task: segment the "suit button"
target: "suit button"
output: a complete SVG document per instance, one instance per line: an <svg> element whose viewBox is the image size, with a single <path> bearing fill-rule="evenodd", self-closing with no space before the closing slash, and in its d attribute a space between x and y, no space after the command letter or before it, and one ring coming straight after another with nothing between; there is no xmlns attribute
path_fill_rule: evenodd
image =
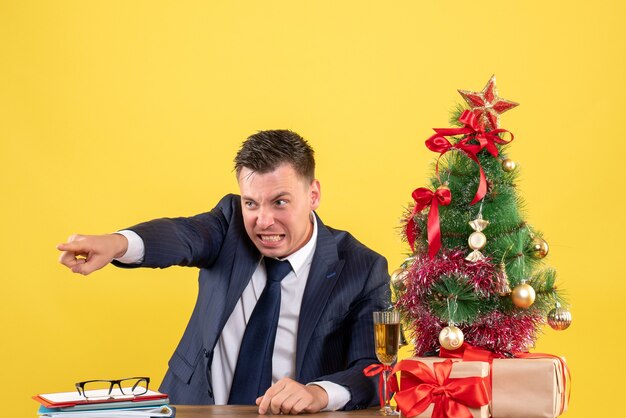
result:
<svg viewBox="0 0 626 418"><path fill-rule="evenodd" d="M207 351L204 347L203 349L203 353L206 358L210 357L209 356L209 354L208 349Z"/></svg>

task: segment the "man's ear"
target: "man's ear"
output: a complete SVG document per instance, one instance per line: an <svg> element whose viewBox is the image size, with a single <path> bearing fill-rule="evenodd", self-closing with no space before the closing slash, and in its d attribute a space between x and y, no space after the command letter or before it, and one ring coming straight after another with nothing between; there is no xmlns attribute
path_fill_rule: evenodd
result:
<svg viewBox="0 0 626 418"><path fill-rule="evenodd" d="M315 210L319 207L321 199L321 187L319 181L315 178L311 183L310 188L311 210Z"/></svg>

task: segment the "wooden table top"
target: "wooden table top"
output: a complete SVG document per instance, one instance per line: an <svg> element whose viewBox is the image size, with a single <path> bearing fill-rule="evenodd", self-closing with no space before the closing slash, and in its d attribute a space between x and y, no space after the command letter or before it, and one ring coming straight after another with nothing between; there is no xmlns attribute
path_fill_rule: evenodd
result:
<svg viewBox="0 0 626 418"><path fill-rule="evenodd" d="M176 408L176 418L207 418L217 416L244 417L268 417L258 415L258 407L254 406L219 405L219 406L174 405ZM322 412L315 414L307 414L311 417L326 418L346 418L350 417L369 418L380 417L375 407L369 409L345 412L346 411Z"/></svg>

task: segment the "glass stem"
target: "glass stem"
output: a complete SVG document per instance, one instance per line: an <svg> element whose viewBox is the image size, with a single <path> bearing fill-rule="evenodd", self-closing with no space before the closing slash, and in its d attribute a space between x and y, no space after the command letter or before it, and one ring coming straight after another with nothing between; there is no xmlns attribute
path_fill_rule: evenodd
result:
<svg viewBox="0 0 626 418"><path fill-rule="evenodd" d="M386 369L384 369L383 374L383 394L385 402L385 410L388 410L387 411L391 409L390 404L390 400L388 384L388 379L390 374L390 370Z"/></svg>

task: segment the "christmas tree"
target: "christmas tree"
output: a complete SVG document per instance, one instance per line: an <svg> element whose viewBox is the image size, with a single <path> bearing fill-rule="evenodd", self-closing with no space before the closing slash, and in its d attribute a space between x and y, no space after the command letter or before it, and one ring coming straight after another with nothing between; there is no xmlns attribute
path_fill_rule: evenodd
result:
<svg viewBox="0 0 626 418"><path fill-rule="evenodd" d="M546 320L555 329L566 329L572 321L561 291L556 287L556 271L544 265L549 246L540 232L523 219L523 202L516 189L518 170L514 161L506 156L514 134L500 127L500 115L519 104L498 97L494 75L481 92L459 90L466 103L455 110L451 118L452 128L434 129L435 134L426 140L427 148L439 154L429 186L417 188L412 194L414 201L406 214L403 233L412 251L401 268L392 273L396 309L401 311L406 325L412 330L416 355L423 356L443 348L454 351L464 342L503 355L525 352L532 347Z"/></svg>

